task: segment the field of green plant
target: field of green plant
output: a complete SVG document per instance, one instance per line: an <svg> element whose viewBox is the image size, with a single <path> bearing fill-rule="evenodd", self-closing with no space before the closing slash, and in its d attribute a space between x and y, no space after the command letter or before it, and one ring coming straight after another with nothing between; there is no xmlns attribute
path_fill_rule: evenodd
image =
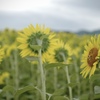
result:
<svg viewBox="0 0 100 100"><path fill-rule="evenodd" d="M37 25L35 26L30 25L26 28L22 30L13 30L7 29L0 31L0 100L100 100L100 46L100 36L98 35L88 35L86 34L82 35L78 35L74 33L54 32L47 28L46 27Z"/></svg>

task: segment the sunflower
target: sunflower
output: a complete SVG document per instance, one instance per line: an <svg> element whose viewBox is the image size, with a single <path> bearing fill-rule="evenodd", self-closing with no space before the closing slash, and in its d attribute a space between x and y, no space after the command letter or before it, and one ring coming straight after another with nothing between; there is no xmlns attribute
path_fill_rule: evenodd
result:
<svg viewBox="0 0 100 100"><path fill-rule="evenodd" d="M9 78L10 74L7 72L3 72L0 76L0 84L4 84L5 79L8 78Z"/></svg>
<svg viewBox="0 0 100 100"><path fill-rule="evenodd" d="M70 47L66 42L64 45L64 42L60 40L59 39L55 48L54 47L54 51L53 55L50 55L50 59L49 60L51 61L48 61L52 63L56 62L57 64L57 62L66 63L70 63L71 59L72 51Z"/></svg>
<svg viewBox="0 0 100 100"><path fill-rule="evenodd" d="M0 62L1 62L4 56L4 52L3 48L0 48Z"/></svg>
<svg viewBox="0 0 100 100"><path fill-rule="evenodd" d="M100 55L100 51L99 40L100 42L99 37L93 36L95 37L91 37L90 41L88 41L86 46L85 47L84 54L82 56L82 61L81 59L82 65L79 67L83 69L81 72L82 75L85 79L89 73L89 77L91 77L91 75L93 75L96 69L97 64L98 65Z"/></svg>
<svg viewBox="0 0 100 100"><path fill-rule="evenodd" d="M18 44L14 43L10 45L10 48L9 45L6 51L6 56L9 57L16 48L17 50L17 45Z"/></svg>
<svg viewBox="0 0 100 100"><path fill-rule="evenodd" d="M53 49L55 46L57 39L55 39L55 34L50 32L50 29L49 28L45 28L43 25L42 27L37 24L36 27L36 28L32 25L31 25L27 28L26 28L21 32L19 32L19 36L20 35L17 39L17 41L21 44L17 47L20 49L21 49L21 53L20 53L22 57L31 56L37 56L38 54L38 50L33 46L36 45L34 46L38 45L37 39L42 41L41 49L42 55L42 59L45 63L45 59L46 60L49 53L52 53Z"/></svg>

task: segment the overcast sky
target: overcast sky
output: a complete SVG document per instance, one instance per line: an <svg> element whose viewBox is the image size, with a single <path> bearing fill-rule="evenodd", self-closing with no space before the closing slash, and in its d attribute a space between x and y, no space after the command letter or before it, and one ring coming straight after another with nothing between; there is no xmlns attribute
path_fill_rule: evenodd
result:
<svg viewBox="0 0 100 100"><path fill-rule="evenodd" d="M8 28L21 29L28 26L30 24L36 25L37 24L43 24L46 26L52 28L50 29L61 30L72 31L87 30L91 31L93 30L100 29L100 0L0 0L0 29Z"/></svg>

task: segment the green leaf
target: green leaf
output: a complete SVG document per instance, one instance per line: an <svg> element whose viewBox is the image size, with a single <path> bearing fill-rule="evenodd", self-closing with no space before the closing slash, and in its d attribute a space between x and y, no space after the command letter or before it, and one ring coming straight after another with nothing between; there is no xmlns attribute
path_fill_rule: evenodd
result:
<svg viewBox="0 0 100 100"><path fill-rule="evenodd" d="M29 56L25 58L29 61L37 61L38 59L38 57L30 56Z"/></svg>
<svg viewBox="0 0 100 100"><path fill-rule="evenodd" d="M91 76L90 80L93 81L97 79L100 79L100 74L93 74L95 75Z"/></svg>
<svg viewBox="0 0 100 100"><path fill-rule="evenodd" d="M41 46L37 45L31 45L29 46L35 50L40 50L41 48Z"/></svg>
<svg viewBox="0 0 100 100"><path fill-rule="evenodd" d="M12 86L9 85L5 86L2 90L2 92L7 92L8 91L12 93L13 95L15 92L15 88Z"/></svg>
<svg viewBox="0 0 100 100"><path fill-rule="evenodd" d="M89 94L83 94L81 95L79 100L88 100Z"/></svg>
<svg viewBox="0 0 100 100"><path fill-rule="evenodd" d="M69 98L68 97L60 96L56 96L52 98L54 99L52 100L69 100Z"/></svg>
<svg viewBox="0 0 100 100"><path fill-rule="evenodd" d="M42 41L43 39L49 37L47 35L42 35L40 38Z"/></svg>
<svg viewBox="0 0 100 100"><path fill-rule="evenodd" d="M65 94L66 90L64 89L59 89L55 91L52 95L61 95Z"/></svg>
<svg viewBox="0 0 100 100"><path fill-rule="evenodd" d="M73 98L73 100L80 100L77 98Z"/></svg>
<svg viewBox="0 0 100 100"><path fill-rule="evenodd" d="M18 90L17 90L14 96L15 100L17 100L19 96L20 95L25 92L31 90L35 89L35 87L31 86L27 86L22 88Z"/></svg>
<svg viewBox="0 0 100 100"><path fill-rule="evenodd" d="M77 73L75 73L77 72L73 73L70 77L71 82L77 82Z"/></svg>
<svg viewBox="0 0 100 100"><path fill-rule="evenodd" d="M78 85L79 83L77 81L76 83L72 83L66 84L69 86L73 88L74 87Z"/></svg>
<svg viewBox="0 0 100 100"><path fill-rule="evenodd" d="M100 94L95 94L94 97L94 99L98 99L99 100L100 98Z"/></svg>
<svg viewBox="0 0 100 100"><path fill-rule="evenodd" d="M100 94L100 86L95 86L94 89L94 93L96 94Z"/></svg>
<svg viewBox="0 0 100 100"><path fill-rule="evenodd" d="M46 68L49 69L47 68L59 67L63 67L67 66L67 64L59 63L52 63L45 65Z"/></svg>

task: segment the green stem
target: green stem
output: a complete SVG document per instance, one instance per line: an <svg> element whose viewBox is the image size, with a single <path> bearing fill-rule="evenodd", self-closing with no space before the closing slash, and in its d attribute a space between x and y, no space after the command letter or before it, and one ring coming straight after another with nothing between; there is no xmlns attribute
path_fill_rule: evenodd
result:
<svg viewBox="0 0 100 100"><path fill-rule="evenodd" d="M34 65L31 63L31 70L32 82L33 87L34 86L33 82L34 84L34 71L33 73L34 68L33 70ZM34 97L33 94L32 97ZM34 100L34 98L31 99Z"/></svg>
<svg viewBox="0 0 100 100"><path fill-rule="evenodd" d="M12 78L13 82L12 83L14 86L14 79L15 81L14 74L15 74L14 71L15 70L14 67L14 63L12 55L10 55L10 62L11 66Z"/></svg>
<svg viewBox="0 0 100 100"><path fill-rule="evenodd" d="M89 84L90 82L90 97L89 95L90 99L90 100L94 100L93 97L94 93L93 92L93 82L90 80Z"/></svg>
<svg viewBox="0 0 100 100"><path fill-rule="evenodd" d="M57 69L58 68L54 67L54 90L58 89L57 88Z"/></svg>
<svg viewBox="0 0 100 100"><path fill-rule="evenodd" d="M33 75L34 71L33 73L34 68L33 70L34 65L32 63L31 66L31 71L32 79L32 83L34 86L33 82L34 84L34 73Z"/></svg>
<svg viewBox="0 0 100 100"><path fill-rule="evenodd" d="M39 62L40 68L39 66L40 70L41 77L42 87L42 100L46 100L46 89L45 80L45 76L42 62L42 56L41 49L39 49ZM41 40L37 40L38 45L41 46L42 45L42 41Z"/></svg>
<svg viewBox="0 0 100 100"><path fill-rule="evenodd" d="M68 83L69 85L70 81L70 78L68 68L68 66L65 66L65 70ZM69 94L70 100L72 100L72 88L69 86L68 85L69 90ZM66 59L64 54L62 52L61 54L63 57L65 63L66 63Z"/></svg>
<svg viewBox="0 0 100 100"><path fill-rule="evenodd" d="M66 66L65 69L67 80L69 85L70 82L70 78L68 70L68 66ZM70 100L72 100L72 88L70 86L68 87L69 89L69 94Z"/></svg>
<svg viewBox="0 0 100 100"><path fill-rule="evenodd" d="M9 69L8 62L7 63L7 58L5 58L5 61L4 59L6 70L8 70ZM6 100L10 100L9 93L10 92L6 91ZM8 85L9 80L10 79L6 78L6 85Z"/></svg>
<svg viewBox="0 0 100 100"><path fill-rule="evenodd" d="M46 93L45 80L44 72L42 64L42 60L41 53L41 48L39 51L39 58L40 70L41 75L42 87L42 99L45 100L46 100Z"/></svg>
<svg viewBox="0 0 100 100"><path fill-rule="evenodd" d="M10 100L9 93L10 92L6 91L6 100ZM8 85L8 83L9 79L7 77L6 79L6 85Z"/></svg>
<svg viewBox="0 0 100 100"><path fill-rule="evenodd" d="M38 63L37 68L37 87L39 87L40 89L41 83L41 78L39 77L40 75L40 67ZM40 100L40 93L41 92L37 91L37 97L36 95L37 99L38 100Z"/></svg>
<svg viewBox="0 0 100 100"><path fill-rule="evenodd" d="M18 74L19 76L18 65L17 52L17 50L15 50L14 54L15 66L15 81L16 91L18 89L19 85L19 81Z"/></svg>
<svg viewBox="0 0 100 100"><path fill-rule="evenodd" d="M78 94L78 97L80 97L80 82L79 73L79 69L77 65L76 59L74 59L75 71L77 75L76 81L78 82L78 92L77 90Z"/></svg>
<svg viewBox="0 0 100 100"><path fill-rule="evenodd" d="M50 100L52 96L52 94L47 94L48 96L48 100Z"/></svg>

